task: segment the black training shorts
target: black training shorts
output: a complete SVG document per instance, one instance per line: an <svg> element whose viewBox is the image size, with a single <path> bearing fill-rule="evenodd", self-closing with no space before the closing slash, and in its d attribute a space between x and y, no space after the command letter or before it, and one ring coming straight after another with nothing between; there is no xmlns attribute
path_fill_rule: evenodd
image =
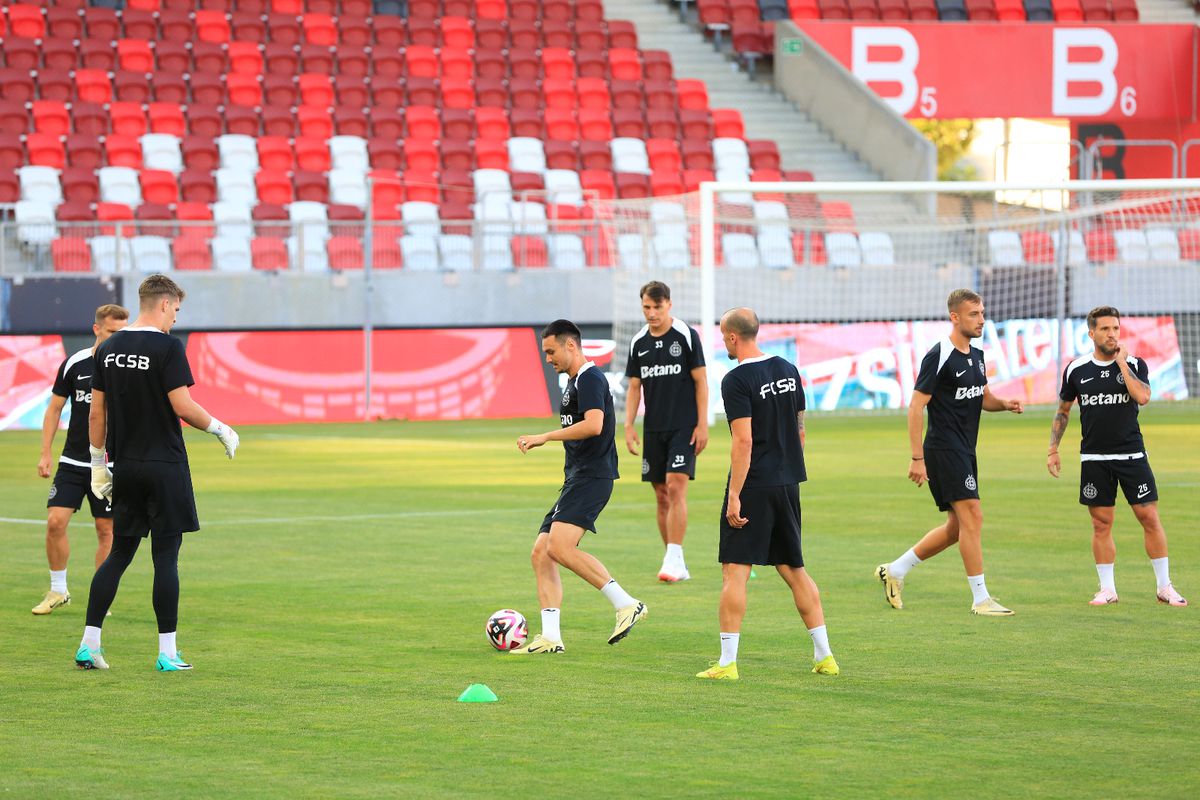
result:
<svg viewBox="0 0 1200 800"><path fill-rule="evenodd" d="M1156 502L1158 498L1154 476L1146 456L1134 459L1091 461L1083 461L1081 465L1079 502L1085 506L1110 507L1115 505L1117 484L1119 484L1128 503L1134 505Z"/></svg>
<svg viewBox="0 0 1200 800"><path fill-rule="evenodd" d="M110 502L97 497L90 491L91 471L86 468L60 463L58 467L48 494L47 508L62 507L78 511L81 507L86 495L93 518L113 518L113 511Z"/></svg>
<svg viewBox="0 0 1200 800"><path fill-rule="evenodd" d="M614 480L606 478L579 477L566 480L560 491L558 499L554 506L546 515L538 533L548 533L554 521L578 526L587 531L596 532L595 521L608 503L613 491Z"/></svg>
<svg viewBox="0 0 1200 800"><path fill-rule="evenodd" d="M199 526L189 467L186 462L144 462L122 459L115 465L113 486L114 536L145 537L149 535L170 537L198 530Z"/></svg>
<svg viewBox="0 0 1200 800"><path fill-rule="evenodd" d="M935 450L925 449L924 456L928 478L928 485L940 511L952 511L952 503L956 501L979 498L976 458L974 454L956 450Z"/></svg>
<svg viewBox="0 0 1200 800"><path fill-rule="evenodd" d="M720 525L719 564L784 565L798 568L804 566L801 542L801 512L798 483L779 486L743 488L740 494L741 516L749 521L744 528L733 528L726 519L728 492L722 507Z"/></svg>
<svg viewBox="0 0 1200 800"><path fill-rule="evenodd" d="M690 479L694 479L696 458L695 448L691 441L694 429L678 429L669 431L645 431L643 441L642 481L647 482L664 483L668 472L686 473Z"/></svg>

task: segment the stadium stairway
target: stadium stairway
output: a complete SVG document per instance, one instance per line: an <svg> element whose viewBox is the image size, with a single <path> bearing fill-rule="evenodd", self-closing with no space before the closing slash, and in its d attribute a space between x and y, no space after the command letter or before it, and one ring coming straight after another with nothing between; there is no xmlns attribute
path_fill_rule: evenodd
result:
<svg viewBox="0 0 1200 800"><path fill-rule="evenodd" d="M717 52L698 33L696 29L680 21L676 7L667 3L644 0L604 0L606 18L625 19L636 23L641 48L666 50L672 54L676 78L702 79L707 85L711 105L715 108L736 108L742 112L747 139L771 139L779 145L783 169L808 170L818 181L879 181L881 176L851 153L800 109L774 90L770 80L750 81L724 53ZM864 196L855 199L852 204L864 219L878 213L908 215L914 208L893 197Z"/></svg>

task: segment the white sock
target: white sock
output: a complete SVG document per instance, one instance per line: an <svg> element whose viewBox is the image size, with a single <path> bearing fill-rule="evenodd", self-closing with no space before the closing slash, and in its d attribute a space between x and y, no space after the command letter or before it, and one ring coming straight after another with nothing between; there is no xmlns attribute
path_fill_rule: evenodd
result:
<svg viewBox="0 0 1200 800"><path fill-rule="evenodd" d="M611 579L601 590L602 594L608 599L615 609L619 610L628 606L636 604L638 601L626 592L614 579Z"/></svg>
<svg viewBox="0 0 1200 800"><path fill-rule="evenodd" d="M676 564L683 565L684 561L682 545L676 544L667 544L664 560L664 564Z"/></svg>
<svg viewBox="0 0 1200 800"><path fill-rule="evenodd" d="M721 654L719 662L719 666L724 667L736 662L740 633L732 633L720 632L720 638Z"/></svg>
<svg viewBox="0 0 1200 800"><path fill-rule="evenodd" d="M807 630L813 642L814 650L814 661L820 661L832 654L828 641L827 630L825 625L821 625Z"/></svg>
<svg viewBox="0 0 1200 800"><path fill-rule="evenodd" d="M988 599L990 596L986 587L984 575L982 573L976 576L968 576L968 580L973 596L973 600L974 604L978 604Z"/></svg>
<svg viewBox="0 0 1200 800"><path fill-rule="evenodd" d="M50 570L50 590L56 592L63 594L68 593L67 584L67 569L58 571L54 570Z"/></svg>
<svg viewBox="0 0 1200 800"><path fill-rule="evenodd" d="M556 642L562 642L560 627L560 608L545 608L541 610L542 635L544 639Z"/></svg>
<svg viewBox="0 0 1200 800"><path fill-rule="evenodd" d="M1101 590L1108 590L1115 593L1114 568L1114 564L1111 563L1105 564L1096 563L1096 568L1098 575Z"/></svg>
<svg viewBox="0 0 1200 800"><path fill-rule="evenodd" d="M1169 574L1168 557L1149 560L1154 571L1158 588L1161 589L1171 584Z"/></svg>
<svg viewBox="0 0 1200 800"><path fill-rule="evenodd" d="M159 633L159 652L172 659L177 658L176 637L176 632Z"/></svg>
<svg viewBox="0 0 1200 800"><path fill-rule="evenodd" d="M85 646L92 650L100 649L101 645L101 628L89 626L85 626L83 637L81 641L81 645Z"/></svg>
<svg viewBox="0 0 1200 800"><path fill-rule="evenodd" d="M889 573L894 577L902 580L912 568L921 563L923 560L916 556L914 549L910 549L889 565Z"/></svg>

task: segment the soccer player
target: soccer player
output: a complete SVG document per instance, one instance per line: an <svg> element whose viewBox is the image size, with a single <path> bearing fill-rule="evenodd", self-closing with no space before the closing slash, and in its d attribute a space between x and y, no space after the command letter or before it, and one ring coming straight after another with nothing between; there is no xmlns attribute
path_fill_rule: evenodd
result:
<svg viewBox="0 0 1200 800"><path fill-rule="evenodd" d="M615 644L626 636L635 624L647 615L647 606L624 591L598 559L578 548L586 531L596 532L595 521L611 497L614 480L619 477L615 438L615 410L607 379L582 353L582 336L576 324L560 318L542 330L542 347L547 361L559 373L569 376L560 404L561 428L547 433L522 435L516 443L523 454L550 441L562 441L565 453L564 482L554 507L547 513L536 538L531 556L541 608L542 632L512 654L564 653L560 622L562 594L559 565L567 568L602 592L616 610L616 625L607 643Z"/></svg>
<svg viewBox="0 0 1200 800"><path fill-rule="evenodd" d="M972 290L958 289L950 293L947 303L952 329L949 337L935 345L923 358L908 412L908 432L912 456L907 475L918 487L927 481L938 509L947 513L947 522L929 531L917 544L891 563L877 566L876 577L882 582L886 601L895 609L904 608L901 595L905 577L912 568L957 543L965 567L973 600L970 613L985 616L1008 616L1015 613L990 596L985 583L982 549L982 511L979 497L975 451L981 410L1023 412L1022 401L999 399L989 391L982 349L971 346L971 340L982 335L985 322L983 299ZM921 437L926 407L930 424L922 447Z"/></svg>
<svg viewBox="0 0 1200 800"><path fill-rule="evenodd" d="M160 632L156 669L163 672L192 669L177 650L176 635L179 595L178 558L183 533L199 530L191 479L179 418L218 437L231 460L239 444L239 436L192 400L188 388L194 383L182 342L168 334L176 320L185 291L164 275L150 275L139 286L140 310L134 324L109 338L96 350L89 426L92 492L114 501L114 538L111 552L93 577L83 638L74 659L80 669L108 669L101 645L101 628L123 574L132 561L142 539L150 535L154 574L152 601ZM106 467L105 442L111 447L112 472Z"/></svg>
<svg viewBox="0 0 1200 800"><path fill-rule="evenodd" d="M51 474L51 448L66 401L71 400L71 413L65 442L48 496L46 547L50 573L50 587L39 604L31 609L34 615L47 615L71 602L67 581L67 565L70 551L67 530L72 514L80 509L86 495L94 522L98 541L94 564L97 568L109 554L112 538L112 510L108 502L90 493L90 462L88 458L88 418L91 400L91 377L94 371L94 353L97 347L127 323L128 311L119 305L107 304L97 308L92 329L96 338L92 347L80 350L63 361L57 372L49 404L43 419L41 452L37 468L40 477L49 478Z"/></svg>
<svg viewBox="0 0 1200 800"><path fill-rule="evenodd" d="M1082 431L1080 489L1079 502L1088 507L1092 521L1092 545L1100 586L1089 605L1100 606L1118 602L1114 576L1116 550L1112 532L1118 483L1144 533L1144 545L1156 578L1158 601L1175 607L1189 604L1172 586L1169 574L1167 539L1158 515L1156 483L1146 453L1138 420L1138 408L1151 400L1147 363L1129 354L1120 341L1120 313L1116 308L1105 306L1092 309L1087 316L1088 333L1094 344L1094 352L1073 361L1064 372L1060 393L1060 406L1053 420L1047 462L1048 472L1057 479L1061 466L1058 448L1066 429L1074 402L1079 400Z"/></svg>
<svg viewBox="0 0 1200 800"><path fill-rule="evenodd" d="M640 399L645 393L644 444L641 480L652 483L657 503L657 524L666 551L657 579L670 583L690 579L683 553L683 542L687 528L687 494L689 481L694 479L696 458L706 447L708 440L707 412L708 392L704 355L699 334L683 322L671 316L670 288L662 282L652 281L642 287L640 293L642 311L647 323L632 339L626 371L629 382L626 406L625 441L630 454L638 455L640 445L635 423Z"/></svg>
<svg viewBox="0 0 1200 800"><path fill-rule="evenodd" d="M735 308L723 314L720 327L728 355L739 362L722 380L721 392L732 438L730 472L720 528L719 561L722 565L723 583L719 608L721 658L695 677L703 679L738 680L737 657L741 623L746 611L746 586L753 564L773 565L790 588L796 606L813 641L815 674L839 675L839 668L830 649L818 588L805 569L802 553L799 484L806 480L803 452L805 441L804 414L806 406L803 387L796 366L781 358L763 354L756 343L760 321L750 308Z"/></svg>

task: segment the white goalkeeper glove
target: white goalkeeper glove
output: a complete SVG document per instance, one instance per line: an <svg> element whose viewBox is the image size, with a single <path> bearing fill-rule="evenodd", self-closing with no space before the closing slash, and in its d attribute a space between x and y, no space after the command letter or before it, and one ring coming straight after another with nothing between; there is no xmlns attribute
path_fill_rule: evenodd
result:
<svg viewBox="0 0 1200 800"><path fill-rule="evenodd" d="M233 459L240 442L240 437L232 428L213 417L211 420L210 425L206 428L206 432L215 435L224 447L226 455L229 459Z"/></svg>
<svg viewBox="0 0 1200 800"><path fill-rule="evenodd" d="M93 447L89 443L89 450L91 458L91 476L90 487L94 496L107 500L111 499L113 487L113 474L106 464L105 449Z"/></svg>

